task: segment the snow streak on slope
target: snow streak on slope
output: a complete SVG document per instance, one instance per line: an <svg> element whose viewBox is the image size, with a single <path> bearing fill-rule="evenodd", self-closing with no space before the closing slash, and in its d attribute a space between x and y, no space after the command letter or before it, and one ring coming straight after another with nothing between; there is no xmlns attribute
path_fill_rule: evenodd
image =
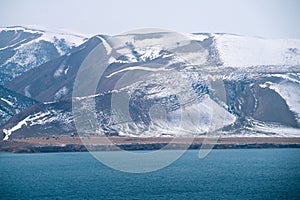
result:
<svg viewBox="0 0 300 200"><path fill-rule="evenodd" d="M52 123L63 124L65 131L69 129L73 120L72 116L70 112L65 112L57 110L48 110L44 112L39 112L35 114L27 116L27 117L20 121L14 126L8 129L3 129L5 136L3 140L8 140L11 135L16 131L22 128L26 127L26 128L35 126L48 127L46 126Z"/></svg>

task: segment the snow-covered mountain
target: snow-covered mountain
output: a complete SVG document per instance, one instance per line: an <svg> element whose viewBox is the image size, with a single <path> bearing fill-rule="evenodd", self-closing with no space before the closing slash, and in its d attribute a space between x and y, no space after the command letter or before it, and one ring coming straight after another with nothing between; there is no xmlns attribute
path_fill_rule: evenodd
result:
<svg viewBox="0 0 300 200"><path fill-rule="evenodd" d="M74 34L62 33L50 31L46 31L17 26L13 26L15 27L0 28L0 84L3 85L11 80L27 71L36 67L48 61L56 58L70 52L74 47L78 46L83 43L87 39L83 36Z"/></svg>
<svg viewBox="0 0 300 200"><path fill-rule="evenodd" d="M65 98L71 97L73 85L78 69L86 57L95 47L101 43L101 40L96 37L93 37L81 45L77 47L73 48L72 52L51 60L33 69L26 72L21 76L16 78L5 85L8 88L12 90L34 99L41 102L46 102L59 101Z"/></svg>
<svg viewBox="0 0 300 200"><path fill-rule="evenodd" d="M241 36L229 34L185 34L182 38L167 32L156 33L119 35L114 37L104 36L95 36L67 54L51 60L29 71L9 82L5 86L10 89L44 103L36 105L14 116L2 129L7 139L12 137L31 136L43 136L76 132L72 115L71 100L75 78L81 64L90 53L96 51L100 61L107 56L109 51L112 55L105 66L99 64L90 66L84 72L87 78L80 87L83 93L72 101L79 104L77 112L93 112L93 108L89 104L95 97L98 126L93 128L95 134L130 136L172 136L203 135L208 131L213 117L223 122L216 125L215 130L227 136L300 136L300 39L267 39ZM121 98L124 93L129 94L126 105L128 113L112 109L113 96ZM164 108L167 122L151 117L152 107ZM214 80L220 80L224 88L224 95L220 97L215 89L208 86L206 79L212 80L210 84L219 83ZM151 72L146 75L141 73L139 78L132 76L130 81L117 86L118 80L123 80L125 75L130 72L141 72ZM100 79L95 95L89 88L93 81ZM182 113L187 113L184 121L180 124L185 128L177 129ZM91 124L82 117L79 122L88 126ZM105 67L102 77L97 73ZM211 107L219 114L212 114ZM113 51L109 45L114 45ZM176 77L179 71L181 77Z"/></svg>

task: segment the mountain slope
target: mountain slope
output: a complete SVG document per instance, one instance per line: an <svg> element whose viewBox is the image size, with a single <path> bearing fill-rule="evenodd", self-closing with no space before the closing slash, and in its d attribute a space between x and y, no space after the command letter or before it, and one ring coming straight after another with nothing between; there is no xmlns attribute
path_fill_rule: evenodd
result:
<svg viewBox="0 0 300 200"><path fill-rule="evenodd" d="M66 96L70 97L71 95L73 85L78 69L80 65L93 48L99 44L102 41L96 37L93 37L83 44L78 47L74 48L71 53L64 55L52 60L45 63L36 68L24 73L23 75L8 83L6 87L12 90L34 99L42 102L57 101L62 99Z"/></svg>
<svg viewBox="0 0 300 200"><path fill-rule="evenodd" d="M21 112L10 119L2 129L3 135L3 140L7 140L13 138L36 137L45 137L63 135L68 135L72 134L76 132L74 124L72 118L70 102L61 102L54 104L36 104Z"/></svg>
<svg viewBox="0 0 300 200"><path fill-rule="evenodd" d="M57 33L46 31L31 29L23 27L16 26L14 27L0 28L0 84L3 85L18 76L25 72L38 66L48 61L70 52L74 47L78 46L84 42L85 37L81 36L64 33Z"/></svg>
<svg viewBox="0 0 300 200"><path fill-rule="evenodd" d="M19 94L14 92L7 89L2 86L0 86L0 97L1 95L0 102L0 117L1 115L0 122L0 126L7 122L10 118L24 110L29 107L37 103L38 102Z"/></svg>

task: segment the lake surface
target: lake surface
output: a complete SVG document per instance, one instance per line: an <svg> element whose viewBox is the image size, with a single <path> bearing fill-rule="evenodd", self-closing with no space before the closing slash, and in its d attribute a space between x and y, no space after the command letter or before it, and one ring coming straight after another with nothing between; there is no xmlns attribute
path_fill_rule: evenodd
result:
<svg viewBox="0 0 300 200"><path fill-rule="evenodd" d="M188 150L181 158L171 165L161 170L144 174L133 174L116 171L105 166L88 153L55 153L33 154L20 154L0 153L0 199L300 199L300 149L229 149L227 150L213 150L205 159L198 159L198 150Z"/></svg>

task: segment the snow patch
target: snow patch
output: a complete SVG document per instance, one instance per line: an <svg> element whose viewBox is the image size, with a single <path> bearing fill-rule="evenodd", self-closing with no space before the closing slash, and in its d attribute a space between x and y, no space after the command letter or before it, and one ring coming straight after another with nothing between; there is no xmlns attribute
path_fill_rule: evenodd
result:
<svg viewBox="0 0 300 200"><path fill-rule="evenodd" d="M61 112L54 110L49 110L45 112L39 112L35 114L31 115L28 116L19 122L14 126L9 129L3 129L3 134L4 132L5 136L3 140L8 140L12 133L20 129L24 126L28 126L43 125L56 121L57 121L60 123L64 123L65 127L66 126L73 122L72 115L68 112Z"/></svg>
<svg viewBox="0 0 300 200"><path fill-rule="evenodd" d="M25 96L26 96L30 98L31 98L30 89L30 85L28 85L24 88L24 92Z"/></svg>
<svg viewBox="0 0 300 200"><path fill-rule="evenodd" d="M67 87L65 86L63 87L55 93L54 100L56 101L60 99L66 95L66 93L67 95L69 91Z"/></svg>
<svg viewBox="0 0 300 200"><path fill-rule="evenodd" d="M27 122L30 120L33 120L38 118L39 116L34 115L32 116L30 115L28 116L24 119L17 123L16 125L9 129L3 129L3 131L5 135L4 139L2 140L8 140L10 135L17 130L22 128L23 125L27 126Z"/></svg>
<svg viewBox="0 0 300 200"><path fill-rule="evenodd" d="M262 88L267 88L273 83L268 81L262 84L260 84L258 85Z"/></svg>
<svg viewBox="0 0 300 200"><path fill-rule="evenodd" d="M64 71L64 75L67 75L68 71L70 66L68 66Z"/></svg>
<svg viewBox="0 0 300 200"><path fill-rule="evenodd" d="M116 74L126 71L140 70L147 71L151 71L155 72L162 71L168 71L167 69L161 68L156 68L141 66L133 66L129 67L113 72L105 77L109 78L115 75Z"/></svg>
<svg viewBox="0 0 300 200"><path fill-rule="evenodd" d="M137 51L140 56L141 54L140 59L143 61L152 60L156 58L160 57L160 52L164 49L152 47L147 47L149 48L140 49L136 49L136 51Z"/></svg>
<svg viewBox="0 0 300 200"><path fill-rule="evenodd" d="M54 78L57 78L63 75L67 75L67 73L69 69L70 66L65 66L65 65L63 62L54 73Z"/></svg>
<svg viewBox="0 0 300 200"><path fill-rule="evenodd" d="M13 103L8 100L7 100L3 98L0 99L8 104L8 105L13 106Z"/></svg>
<svg viewBox="0 0 300 200"><path fill-rule="evenodd" d="M210 37L206 34L185 34L189 39L197 41L202 41Z"/></svg>
<svg viewBox="0 0 300 200"><path fill-rule="evenodd" d="M112 50L112 48L111 47L105 39L105 38L102 37L98 35L97 38L99 38L102 42L102 43L106 50L108 56L111 52Z"/></svg>

